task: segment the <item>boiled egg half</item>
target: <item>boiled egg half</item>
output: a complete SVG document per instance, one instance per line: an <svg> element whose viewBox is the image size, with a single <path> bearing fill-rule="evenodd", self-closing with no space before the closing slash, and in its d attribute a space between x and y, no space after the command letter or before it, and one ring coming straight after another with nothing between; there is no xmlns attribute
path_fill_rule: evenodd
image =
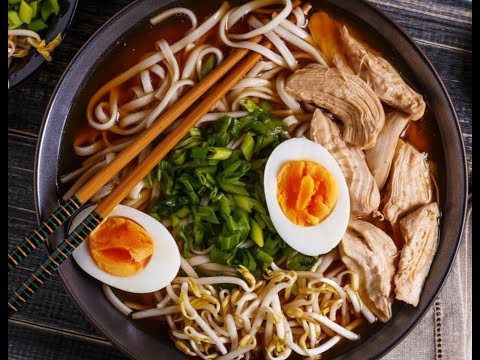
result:
<svg viewBox="0 0 480 360"><path fill-rule="evenodd" d="M311 256L317 256L328 252L339 243L348 226L350 210L350 201L348 189L345 179L338 164L331 154L322 145L303 138L294 138L281 143L271 154L267 162L264 175L264 187L267 206L273 224L279 234L287 244L300 253Z"/></svg>
<svg viewBox="0 0 480 360"><path fill-rule="evenodd" d="M168 230L159 222L145 213L124 205L118 205L90 235L73 253L73 257L79 266L87 273L98 280L115 288L134 293L147 293L156 291L164 287L172 281L179 271L180 265L180 254L176 242ZM72 221L69 231L73 231L97 206L93 205L82 210Z"/></svg>

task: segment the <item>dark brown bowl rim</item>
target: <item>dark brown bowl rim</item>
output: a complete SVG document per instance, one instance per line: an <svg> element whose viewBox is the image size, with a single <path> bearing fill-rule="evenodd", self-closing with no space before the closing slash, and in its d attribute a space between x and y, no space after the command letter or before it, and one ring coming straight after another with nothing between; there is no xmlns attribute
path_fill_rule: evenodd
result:
<svg viewBox="0 0 480 360"><path fill-rule="evenodd" d="M460 125L451 100L444 85L435 69L424 53L406 33L389 16L365 1L351 0L329 0L334 4L375 27L386 42L393 46L416 75L419 83L424 86L427 101L431 106L440 129L442 145L444 149L448 146L449 151L445 153L446 191L439 249L435 258L418 307L403 305L398 314L375 333L359 345L334 358L337 359L353 359L357 356L370 359L377 359L384 355L402 340L426 314L443 285L455 258L464 225L467 201L467 171L465 150ZM101 27L82 47L66 69L55 89L45 113L36 152L34 191L38 222L58 206L56 194L57 167L61 136L71 105L89 72L95 68L95 62L103 53L93 56L98 47L109 46L127 31L120 23L133 24L146 16L147 10L164 8L175 1L137 0L120 11ZM149 359L152 355L182 358L182 354L175 350L173 345L164 346L149 335L141 332L109 309L105 299L90 300L87 296L82 296L84 290L98 292L99 286L78 271L69 259L59 270L59 274L69 295L85 317L121 351L133 359ZM139 335L152 349L147 349L134 345ZM86 285L74 281L85 279ZM93 304L104 311L99 312ZM134 341L128 341L128 337L133 337ZM117 327L129 328L124 330Z"/></svg>

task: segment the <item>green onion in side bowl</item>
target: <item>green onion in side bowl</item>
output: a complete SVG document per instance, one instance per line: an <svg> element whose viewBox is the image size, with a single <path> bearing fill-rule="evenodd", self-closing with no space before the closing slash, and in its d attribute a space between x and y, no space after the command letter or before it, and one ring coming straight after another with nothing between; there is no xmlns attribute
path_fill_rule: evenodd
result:
<svg viewBox="0 0 480 360"><path fill-rule="evenodd" d="M62 38L60 32L48 45L42 37L42 33L46 33L55 22L60 13L60 5L58 0L38 0L34 1L26 0L8 0L8 67L14 58L19 58L27 56L33 47L48 61L52 61L51 53L56 46L60 43Z"/></svg>

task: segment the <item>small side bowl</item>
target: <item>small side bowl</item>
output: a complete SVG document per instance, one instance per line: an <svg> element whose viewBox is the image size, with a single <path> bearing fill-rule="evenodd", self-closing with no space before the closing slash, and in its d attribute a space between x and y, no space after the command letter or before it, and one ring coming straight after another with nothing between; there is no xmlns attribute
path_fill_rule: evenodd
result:
<svg viewBox="0 0 480 360"><path fill-rule="evenodd" d="M22 83L41 66L47 61L33 49L29 55L24 58L19 58L13 60L9 69L8 70L9 91L15 88ZM60 16L54 28L50 30L46 37L47 43L54 39L58 33L62 33L63 38L64 37L73 19L78 2L78 0L66 0L61 2L64 6L68 5L68 8ZM55 51L51 54L54 56Z"/></svg>

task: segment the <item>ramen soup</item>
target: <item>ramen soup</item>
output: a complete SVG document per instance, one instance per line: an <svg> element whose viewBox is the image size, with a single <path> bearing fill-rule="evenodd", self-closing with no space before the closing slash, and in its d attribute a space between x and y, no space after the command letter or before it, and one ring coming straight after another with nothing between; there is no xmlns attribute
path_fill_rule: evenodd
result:
<svg viewBox="0 0 480 360"><path fill-rule="evenodd" d="M173 345L187 355L220 359L310 357L329 357L351 348L389 321L400 304L417 305L437 247L440 216L438 185L441 161L435 125L422 94L396 54L368 30L368 24L356 24L336 10L288 0L257 0L240 4L213 2L207 8L188 2L152 15L118 43L99 65L74 109L63 142L59 190L66 200L115 157L239 47L260 53L262 57L248 72L129 194L73 254L78 266L102 283L105 295L117 309L137 322L150 321L149 331L158 332L167 324ZM93 205L106 196L162 140L161 135L90 199ZM249 42L259 34L272 44ZM166 132L178 125L180 118Z"/></svg>

